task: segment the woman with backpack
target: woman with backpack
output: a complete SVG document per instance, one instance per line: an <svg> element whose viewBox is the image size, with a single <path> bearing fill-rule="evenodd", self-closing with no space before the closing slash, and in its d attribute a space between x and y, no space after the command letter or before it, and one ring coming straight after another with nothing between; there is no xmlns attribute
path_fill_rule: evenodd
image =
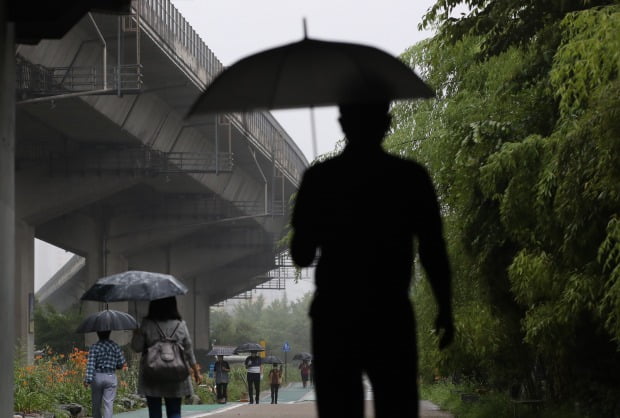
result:
<svg viewBox="0 0 620 418"><path fill-rule="evenodd" d="M138 393L146 397L149 414L149 418L162 418L162 397L165 401L167 418L180 418L182 398L193 395L191 376L182 374L177 377L170 377L170 371L161 370L165 365L166 355L180 356L185 361L186 369L191 368L197 384L201 383L201 374L194 354L192 341L186 324L179 313L175 296L150 301L147 317L143 318L140 329L134 331L131 345L133 350L142 353L138 383ZM175 341L179 345L170 352L161 354L161 359L156 351L169 341Z"/></svg>

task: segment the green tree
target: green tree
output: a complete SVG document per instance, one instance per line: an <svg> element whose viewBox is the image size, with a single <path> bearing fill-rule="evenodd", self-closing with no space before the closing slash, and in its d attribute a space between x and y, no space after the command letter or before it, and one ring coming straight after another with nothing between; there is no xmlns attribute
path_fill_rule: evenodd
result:
<svg viewBox="0 0 620 418"><path fill-rule="evenodd" d="M67 355L71 353L74 347L82 349L85 347L83 334L78 334L74 332L82 320L82 316L76 306L63 313L57 311L49 304L44 305L36 304L34 316L35 326L35 346L39 349L50 348L54 353Z"/></svg>
<svg viewBox="0 0 620 418"><path fill-rule="evenodd" d="M462 370L506 390L513 383L525 384L531 394L542 396L536 383L546 379L547 395L555 399L578 399L603 416L619 384L620 241L618 223L620 203L620 127L619 122L620 9L616 1L438 1L424 21L439 28L438 35L405 51L401 59L414 66L437 91L436 100L399 103L393 107L393 132L385 143L388 151L424 162L434 177L444 209L447 239L454 271L455 308L458 336L453 348L438 354L432 330L433 298L424 281L416 277L413 294L420 323L421 366L428 371L437 367L445 373ZM445 13L461 2L473 7L471 12L460 18L451 18Z"/></svg>
<svg viewBox="0 0 620 418"><path fill-rule="evenodd" d="M283 343L288 342L295 351L310 351L310 325L308 315L309 304L312 296L310 292L296 302L289 302L285 294L281 299L277 299L267 306L261 294L255 299L248 300L235 306L231 314L219 308L211 309L211 335L220 345L237 345L247 342L257 342L263 340L267 343L266 349L269 353L280 356Z"/></svg>

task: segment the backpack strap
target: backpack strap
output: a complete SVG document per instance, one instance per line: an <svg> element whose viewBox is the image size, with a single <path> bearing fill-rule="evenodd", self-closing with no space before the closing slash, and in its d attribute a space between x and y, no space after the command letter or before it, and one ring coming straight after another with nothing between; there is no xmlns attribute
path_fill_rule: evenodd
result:
<svg viewBox="0 0 620 418"><path fill-rule="evenodd" d="M181 321L178 321L177 325L176 326L168 338L172 338L172 336L174 336L181 323Z"/></svg>
<svg viewBox="0 0 620 418"><path fill-rule="evenodd" d="M181 321L178 321L177 325L169 336L166 336L165 334L159 325L158 321L154 321L158 330L160 337L161 340L172 339L180 325Z"/></svg>

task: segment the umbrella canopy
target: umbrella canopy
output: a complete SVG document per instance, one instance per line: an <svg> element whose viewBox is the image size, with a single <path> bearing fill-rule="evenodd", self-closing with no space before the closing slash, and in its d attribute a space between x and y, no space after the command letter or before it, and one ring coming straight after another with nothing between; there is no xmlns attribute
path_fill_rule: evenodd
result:
<svg viewBox="0 0 620 418"><path fill-rule="evenodd" d="M262 359L262 363L269 364L281 364L284 362L278 358L279 357L273 355L269 355Z"/></svg>
<svg viewBox="0 0 620 418"><path fill-rule="evenodd" d="M300 41L260 52L242 59L222 71L206 89L193 105L188 116L212 113L247 111L258 109L278 109L335 105L343 103L356 104L379 102L413 98L429 98L434 96L434 91L418 77L413 70L397 58L377 48L359 44L316 40L305 38Z"/></svg>
<svg viewBox="0 0 620 418"><path fill-rule="evenodd" d="M265 349L260 344L251 342L250 342L239 345L235 348L234 352L235 354L240 353L245 353L255 351L264 351Z"/></svg>
<svg viewBox="0 0 620 418"><path fill-rule="evenodd" d="M137 329L139 325L135 318L131 315L124 312L113 310L105 310L90 315L82 321L76 330L77 333L84 333L101 331L126 330Z"/></svg>
<svg viewBox="0 0 620 418"><path fill-rule="evenodd" d="M188 290L186 286L171 275L153 272L141 271L127 271L125 272L112 275L100 279L82 295L81 300L86 300L107 302L136 300L134 301L148 301L173 296L186 294Z"/></svg>
<svg viewBox="0 0 620 418"><path fill-rule="evenodd" d="M229 356L235 354L235 349L234 347L226 346L214 346L207 354L207 355L214 356L218 356L220 355L225 356Z"/></svg>
<svg viewBox="0 0 620 418"><path fill-rule="evenodd" d="M301 361L305 360L309 361L312 360L313 356L309 353L305 352L303 352L296 354L293 358L293 360L301 360Z"/></svg>

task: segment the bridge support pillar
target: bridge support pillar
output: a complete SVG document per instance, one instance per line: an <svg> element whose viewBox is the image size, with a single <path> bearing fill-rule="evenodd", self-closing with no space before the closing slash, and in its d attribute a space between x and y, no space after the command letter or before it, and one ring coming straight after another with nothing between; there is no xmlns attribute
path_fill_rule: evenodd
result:
<svg viewBox="0 0 620 418"><path fill-rule="evenodd" d="M14 29L13 24L7 22L7 7L0 7L0 243L0 318L5 318L2 328L2 338L0 338L0 417L8 417L13 415L13 365L15 342L15 324L10 319L14 314L15 252L15 175L14 171L15 149L15 70Z"/></svg>
<svg viewBox="0 0 620 418"><path fill-rule="evenodd" d="M128 263L126 258L119 254L111 253L107 253L105 259L105 275L110 275L126 271L128 268ZM112 332L111 338L120 345L122 346L131 342L132 332ZM121 301L123 302L114 302L109 304L109 309L117 310L125 312L131 313L129 309L133 302ZM141 317L135 317L140 323ZM89 302L94 304L96 302Z"/></svg>
<svg viewBox="0 0 620 418"><path fill-rule="evenodd" d="M209 296L207 292L203 291L196 291L193 295L194 314L193 333L193 339L195 350L201 349L208 350L210 345L210 311Z"/></svg>
<svg viewBox="0 0 620 418"><path fill-rule="evenodd" d="M15 258L14 307L15 341L20 352L27 364L32 364L34 359L34 255L34 227L22 221L16 221L15 232Z"/></svg>

